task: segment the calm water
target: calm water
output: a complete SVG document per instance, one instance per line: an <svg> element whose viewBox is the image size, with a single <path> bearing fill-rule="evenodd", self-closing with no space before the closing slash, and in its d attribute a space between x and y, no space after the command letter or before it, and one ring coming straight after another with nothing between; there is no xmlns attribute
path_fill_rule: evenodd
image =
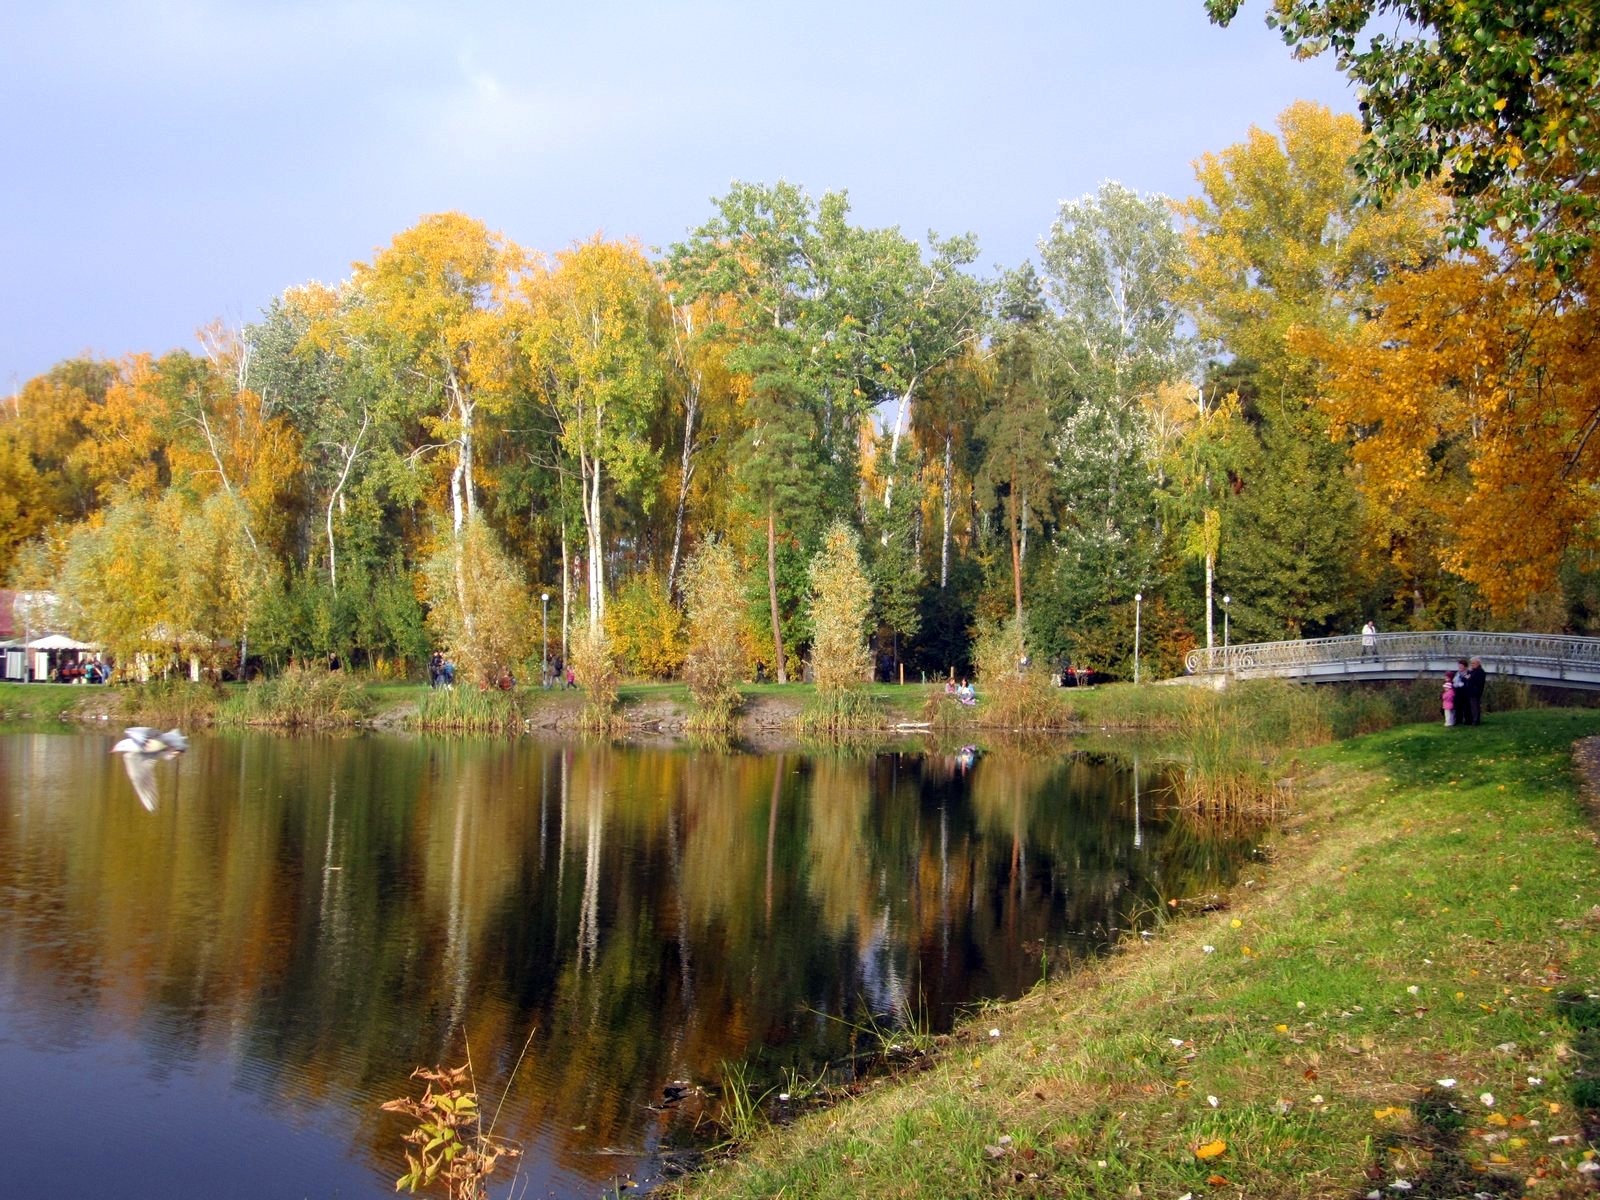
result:
<svg viewBox="0 0 1600 1200"><path fill-rule="evenodd" d="M402 1166L399 1123L377 1105L411 1091L412 1067L473 1060L482 1093L498 1098L531 1029L533 1036L498 1127L522 1144L526 1196L595 1197L622 1176L649 1182L674 1118L656 1107L670 1081L715 1082L723 1062L750 1062L756 1075L848 1056L851 1023L914 1009L943 1026L961 1003L1023 992L1049 963L1091 951L1157 900L1222 883L1245 848L1171 819L1151 803L1155 780L1091 755L994 749L973 761L922 751L850 757L391 738L204 737L181 759L154 768L155 811L143 808L107 734L0 734L0 1076L29 1118L9 1124L5 1191L18 1196L387 1197Z"/></svg>

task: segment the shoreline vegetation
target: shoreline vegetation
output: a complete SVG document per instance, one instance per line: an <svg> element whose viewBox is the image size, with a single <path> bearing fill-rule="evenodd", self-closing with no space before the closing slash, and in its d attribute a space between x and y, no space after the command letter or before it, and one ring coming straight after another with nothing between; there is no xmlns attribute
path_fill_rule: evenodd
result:
<svg viewBox="0 0 1600 1200"><path fill-rule="evenodd" d="M1498 682L1486 724L1461 731L1439 724L1432 680L1409 686L1337 688L1264 682L1227 689L1113 685L1053 696L1046 730L1156 731L1173 745L1177 804L1206 819L1262 821L1262 862L1225 898L1168 897L1149 936L1131 935L1114 954L1042 981L1021 1000L984 1006L907 1068L834 1105L761 1090L760 1060L733 1071L747 1090L727 1103L743 1115L730 1155L666 1186L677 1197L980 1195L1103 1197L1591 1196L1600 1173L1600 863L1593 796L1582 791L1573 748L1599 745L1600 709L1542 707L1530 690ZM46 685L0 688L5 720L132 719L132 710L96 711L94 697L150 705L137 714L246 725L240 691L184 684L141 691ZM946 715L939 685L868 688L874 720L860 734L1000 737L980 706ZM323 713L344 705L362 728L419 727L419 685L367 684L292 710ZM584 722L580 693L538 690L465 696L518 715L500 728L578 730ZM622 687L630 730L659 733L689 710L679 687ZM798 736L805 688L744 688L743 718Z"/></svg>

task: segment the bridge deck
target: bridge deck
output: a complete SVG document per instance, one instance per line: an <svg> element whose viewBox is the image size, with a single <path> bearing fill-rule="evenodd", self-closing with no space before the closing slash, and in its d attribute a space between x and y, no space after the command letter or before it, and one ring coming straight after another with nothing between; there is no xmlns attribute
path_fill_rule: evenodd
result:
<svg viewBox="0 0 1600 1200"><path fill-rule="evenodd" d="M1461 658L1479 657L1488 675L1577 689L1600 690L1600 638L1553 635L1456 631L1420 633L1384 633L1195 649L1185 659L1191 677L1262 678L1291 678L1311 681L1411 679L1453 671Z"/></svg>

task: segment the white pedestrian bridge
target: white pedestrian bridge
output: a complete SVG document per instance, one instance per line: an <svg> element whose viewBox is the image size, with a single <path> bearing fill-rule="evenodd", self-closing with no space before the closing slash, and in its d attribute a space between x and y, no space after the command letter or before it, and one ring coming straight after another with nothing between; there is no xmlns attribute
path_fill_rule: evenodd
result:
<svg viewBox="0 0 1600 1200"><path fill-rule="evenodd" d="M1518 679L1528 683L1600 691L1600 638L1557 635L1463 631L1381 633L1201 648L1191 651L1184 660L1189 677L1197 681L1262 678L1288 678L1316 682L1406 679L1442 674L1457 667L1459 659L1479 657L1488 676Z"/></svg>

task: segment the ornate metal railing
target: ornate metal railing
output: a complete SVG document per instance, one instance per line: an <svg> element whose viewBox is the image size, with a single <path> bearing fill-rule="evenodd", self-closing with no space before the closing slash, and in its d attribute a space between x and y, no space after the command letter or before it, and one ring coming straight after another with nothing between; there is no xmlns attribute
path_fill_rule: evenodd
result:
<svg viewBox="0 0 1600 1200"><path fill-rule="evenodd" d="M1448 670L1461 658L1479 657L1489 674L1521 678L1534 682L1564 682L1570 686L1600 688L1600 639L1560 635L1447 631L1417 633L1383 633L1193 649L1185 658L1189 675L1249 677L1269 676L1326 679L1339 677L1398 678Z"/></svg>

